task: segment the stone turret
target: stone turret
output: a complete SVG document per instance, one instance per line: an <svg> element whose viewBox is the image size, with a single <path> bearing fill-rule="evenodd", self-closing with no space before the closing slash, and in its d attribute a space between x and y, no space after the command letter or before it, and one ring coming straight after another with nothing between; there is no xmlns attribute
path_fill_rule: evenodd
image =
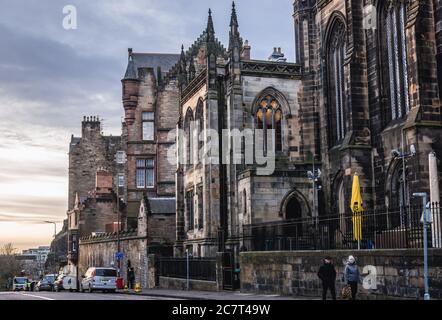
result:
<svg viewBox="0 0 442 320"><path fill-rule="evenodd" d="M129 126L133 124L135 119L135 110L137 106L138 100L138 95L140 82L138 78L135 63L133 59L133 53L132 48L128 48L128 64L126 72L124 77L122 80L122 96L123 104L125 111L125 121Z"/></svg>

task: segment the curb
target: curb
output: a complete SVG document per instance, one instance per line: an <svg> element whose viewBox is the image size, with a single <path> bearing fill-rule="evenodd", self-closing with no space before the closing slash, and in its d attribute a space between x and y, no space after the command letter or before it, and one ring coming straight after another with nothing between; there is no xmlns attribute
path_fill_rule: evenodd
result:
<svg viewBox="0 0 442 320"><path fill-rule="evenodd" d="M144 293L127 292L121 291L116 291L116 293L121 294L135 295L142 296L154 297L173 298L178 299L197 300L213 300L211 299L204 298L192 296L184 296L172 295L164 294Z"/></svg>

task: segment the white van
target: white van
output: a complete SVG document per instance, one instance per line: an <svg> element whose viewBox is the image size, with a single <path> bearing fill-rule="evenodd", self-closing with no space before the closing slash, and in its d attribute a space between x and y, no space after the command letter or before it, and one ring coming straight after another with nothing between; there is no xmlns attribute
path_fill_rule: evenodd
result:
<svg viewBox="0 0 442 320"><path fill-rule="evenodd" d="M116 285L117 276L117 272L115 268L95 267L90 267L87 271L82 277L80 285L80 291L83 292L86 290L89 292L93 292L95 290L100 290L108 292L115 292L117 288Z"/></svg>
<svg viewBox="0 0 442 320"><path fill-rule="evenodd" d="M13 279L13 283L12 290L15 291L23 290L24 291L26 290L28 281L27 277L14 277Z"/></svg>

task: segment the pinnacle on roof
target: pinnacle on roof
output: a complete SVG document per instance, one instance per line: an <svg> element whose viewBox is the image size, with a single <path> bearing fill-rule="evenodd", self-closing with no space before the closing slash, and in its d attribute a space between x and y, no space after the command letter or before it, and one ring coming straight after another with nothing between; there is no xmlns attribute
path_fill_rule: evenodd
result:
<svg viewBox="0 0 442 320"><path fill-rule="evenodd" d="M207 25L206 31L207 35L207 42L214 42L215 40L215 34L213 22L212 16L212 12L210 8L209 11L209 13Z"/></svg>
<svg viewBox="0 0 442 320"><path fill-rule="evenodd" d="M239 23L238 25L238 20L236 10L235 2L233 0L232 5L232 9L231 18L230 27L234 26L237 27L238 27Z"/></svg>

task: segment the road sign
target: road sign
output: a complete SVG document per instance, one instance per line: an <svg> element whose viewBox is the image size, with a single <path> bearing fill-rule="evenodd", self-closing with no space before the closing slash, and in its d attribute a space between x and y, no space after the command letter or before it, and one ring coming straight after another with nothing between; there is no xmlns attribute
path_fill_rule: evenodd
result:
<svg viewBox="0 0 442 320"><path fill-rule="evenodd" d="M123 259L124 255L122 252L116 252L115 255L116 259L119 260Z"/></svg>

